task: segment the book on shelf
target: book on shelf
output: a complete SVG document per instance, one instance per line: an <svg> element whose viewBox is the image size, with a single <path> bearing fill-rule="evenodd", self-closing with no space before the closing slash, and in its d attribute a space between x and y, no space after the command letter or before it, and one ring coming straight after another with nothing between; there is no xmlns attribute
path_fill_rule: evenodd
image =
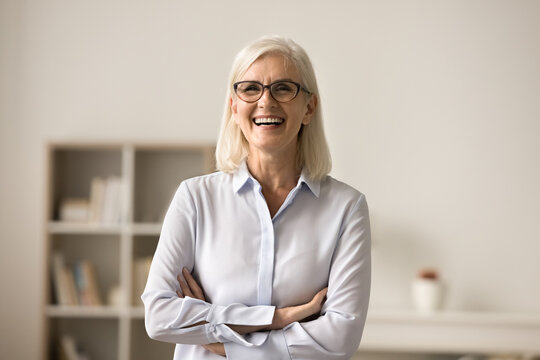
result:
<svg viewBox="0 0 540 360"><path fill-rule="evenodd" d="M90 204L88 199L82 198L67 198L61 201L59 215L61 221L76 222L84 222L88 221L90 213Z"/></svg>
<svg viewBox="0 0 540 360"><path fill-rule="evenodd" d="M94 177L91 182L90 195L90 211L89 222L101 222L101 214L104 201L105 187L105 180L101 177Z"/></svg>
<svg viewBox="0 0 540 360"><path fill-rule="evenodd" d="M93 265L87 260L78 261L74 266L73 271L78 294L79 294L79 304L86 306L99 306L103 305L101 298Z"/></svg>
<svg viewBox="0 0 540 360"><path fill-rule="evenodd" d="M143 304L140 298L145 288L149 273L152 260L152 256L148 256L135 259L133 265L133 286L132 301L133 305L137 305L142 306Z"/></svg>
<svg viewBox="0 0 540 360"><path fill-rule="evenodd" d="M72 336L68 335L62 335L60 339L60 359L65 360L78 360L78 355L77 348L75 340Z"/></svg>
<svg viewBox="0 0 540 360"><path fill-rule="evenodd" d="M123 182L120 176L110 176L105 178L101 177L96 177L92 179L90 193L90 222L107 223L118 223L121 219L121 198Z"/></svg>
<svg viewBox="0 0 540 360"><path fill-rule="evenodd" d="M68 304L66 305L76 305L80 304L79 295L77 290L73 272L72 270L66 267L64 269L66 285L68 290Z"/></svg>
<svg viewBox="0 0 540 360"><path fill-rule="evenodd" d="M99 306L103 305L102 299L100 293L98 283L93 264L87 260L83 260L76 263L72 268L67 266L62 252L53 252L52 261L53 289L57 305L68 306L80 305L87 306Z"/></svg>
<svg viewBox="0 0 540 360"><path fill-rule="evenodd" d="M60 202L59 217L60 221L73 222L108 223L119 223L121 220L121 209L122 195L124 183L121 177L117 176L110 176L106 177L94 177L91 181L89 192L89 198L65 198Z"/></svg>
<svg viewBox="0 0 540 360"><path fill-rule="evenodd" d="M70 335L61 335L59 343L59 354L60 354L59 358L62 360L90 360L89 356L83 352L81 352L78 348L76 341L74 337Z"/></svg>
<svg viewBox="0 0 540 360"><path fill-rule="evenodd" d="M67 268L66 267L64 258L62 253L58 252L54 252L52 255L51 260L52 273L53 287L56 303L60 305L71 305L70 292L68 283L68 279L66 273Z"/></svg>

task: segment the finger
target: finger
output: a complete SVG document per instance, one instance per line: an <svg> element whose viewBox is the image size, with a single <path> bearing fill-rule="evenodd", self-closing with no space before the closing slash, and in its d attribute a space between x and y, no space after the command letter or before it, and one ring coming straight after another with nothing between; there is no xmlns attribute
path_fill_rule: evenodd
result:
<svg viewBox="0 0 540 360"><path fill-rule="evenodd" d="M178 281L180 285L181 289L182 292L184 296L188 296L194 298L193 294L190 288L186 282L179 276L178 277Z"/></svg>
<svg viewBox="0 0 540 360"><path fill-rule="evenodd" d="M189 286L196 298L204 301L205 300L204 295L202 290L198 284L186 268L183 268L182 272L184 277L186 280Z"/></svg>
<svg viewBox="0 0 540 360"><path fill-rule="evenodd" d="M327 294L328 288L325 288L321 290L314 296L313 300L318 303L322 303L324 301L325 297Z"/></svg>
<svg viewBox="0 0 540 360"><path fill-rule="evenodd" d="M178 297L183 298L184 296L180 290L176 290L176 295L177 293ZM180 281L181 279L179 274L177 277L177 280L180 286L181 286L181 282Z"/></svg>
<svg viewBox="0 0 540 360"><path fill-rule="evenodd" d="M327 291L329 289L325 288L321 290L313 297L313 298L311 302L312 306L313 307L315 312L319 312L322 308L323 303L325 302Z"/></svg>

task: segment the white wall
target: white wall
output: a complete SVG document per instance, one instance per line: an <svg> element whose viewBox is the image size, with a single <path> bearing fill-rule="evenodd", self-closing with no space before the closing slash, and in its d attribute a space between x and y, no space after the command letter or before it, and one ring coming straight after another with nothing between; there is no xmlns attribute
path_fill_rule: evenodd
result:
<svg viewBox="0 0 540 360"><path fill-rule="evenodd" d="M374 308L410 308L409 281L420 265L438 266L448 286L447 309L506 311L540 311L540 231L537 224L540 217L540 69L540 1L344 1L213 1L31 1L1 0L0 5L0 114L1 118L0 277L3 291L0 300L0 359L38 359L42 321L39 307L42 291L45 164L44 147L48 140L69 139L195 141L216 139L224 100L225 84L232 57L244 44L268 32L293 37L310 53L319 77L327 132L335 164L333 174L366 193L371 208L374 240L374 278L372 304Z"/></svg>

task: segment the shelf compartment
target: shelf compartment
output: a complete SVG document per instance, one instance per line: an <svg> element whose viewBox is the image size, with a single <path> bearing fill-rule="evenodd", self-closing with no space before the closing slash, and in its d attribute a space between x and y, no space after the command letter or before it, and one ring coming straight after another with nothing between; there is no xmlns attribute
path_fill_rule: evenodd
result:
<svg viewBox="0 0 540 360"><path fill-rule="evenodd" d="M52 194L49 212L49 220L58 220L59 216L59 207L62 200L69 198L84 198L89 199L92 179L98 176L103 177L116 176L121 177L122 173L122 147L98 148L90 147L56 147L51 149L52 173Z"/></svg>
<svg viewBox="0 0 540 360"><path fill-rule="evenodd" d="M174 194L180 183L188 178L208 173L208 158L212 148L203 146L199 147L150 149L140 148L135 150L134 208L134 222L142 222L161 223Z"/></svg>
<svg viewBox="0 0 540 360"><path fill-rule="evenodd" d="M120 237L116 235L76 234L55 234L51 236L51 253L58 252L62 254L66 266L72 268L78 261L87 260L93 265L98 287L102 302L106 305L108 292L114 287L120 285L120 271L119 267L120 251ZM55 303L52 297L48 300L50 305ZM48 264L49 268L52 264ZM54 294L53 290L50 294Z"/></svg>
<svg viewBox="0 0 540 360"><path fill-rule="evenodd" d="M75 341L78 348L88 355L91 359L112 360L118 359L118 320L114 319L93 319L91 318L77 319L54 318L49 320L49 339L50 359L61 359L59 348L60 339L65 335L71 336Z"/></svg>
<svg viewBox="0 0 540 360"><path fill-rule="evenodd" d="M133 244L132 289L131 305L136 306L143 306L142 302L140 298L146 284L150 263L157 246L159 237L155 235L151 236L135 236Z"/></svg>
<svg viewBox="0 0 540 360"><path fill-rule="evenodd" d="M169 360L173 358L175 344L161 342L150 339L147 334L144 325L144 320L140 319L132 320L131 329L131 338L130 359L135 360L155 359L156 360Z"/></svg>

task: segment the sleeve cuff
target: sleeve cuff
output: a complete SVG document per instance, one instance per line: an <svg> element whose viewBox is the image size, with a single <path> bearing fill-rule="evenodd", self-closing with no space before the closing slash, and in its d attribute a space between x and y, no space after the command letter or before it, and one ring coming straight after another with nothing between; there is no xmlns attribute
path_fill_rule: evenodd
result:
<svg viewBox="0 0 540 360"><path fill-rule="evenodd" d="M232 304L227 306L213 305L208 313L206 321L212 324L250 325L255 326L271 325L275 311L275 306L267 306L263 305L255 306L248 306L241 304Z"/></svg>
<svg viewBox="0 0 540 360"><path fill-rule="evenodd" d="M258 346L246 346L233 342L224 343L227 359L236 360L246 359L255 360L276 360L291 359L288 349L283 330L274 330L268 333L254 333L251 335L264 334L268 335L265 342Z"/></svg>
<svg viewBox="0 0 540 360"><path fill-rule="evenodd" d="M204 325L207 338L209 343L214 343L218 342L225 343L236 343L242 346L248 347L259 346L264 343L268 335L268 332L256 332L249 334L241 335L233 330L225 324L216 325L208 323Z"/></svg>
<svg viewBox="0 0 540 360"><path fill-rule="evenodd" d="M233 304L226 306L212 305L207 314L205 328L209 343L220 342L224 343L233 342L245 347L258 346L264 343L268 335L268 332L256 332L249 334L241 335L230 328L227 324L232 325L241 325L260 326L271 325L275 310L275 306L248 306L241 304Z"/></svg>

